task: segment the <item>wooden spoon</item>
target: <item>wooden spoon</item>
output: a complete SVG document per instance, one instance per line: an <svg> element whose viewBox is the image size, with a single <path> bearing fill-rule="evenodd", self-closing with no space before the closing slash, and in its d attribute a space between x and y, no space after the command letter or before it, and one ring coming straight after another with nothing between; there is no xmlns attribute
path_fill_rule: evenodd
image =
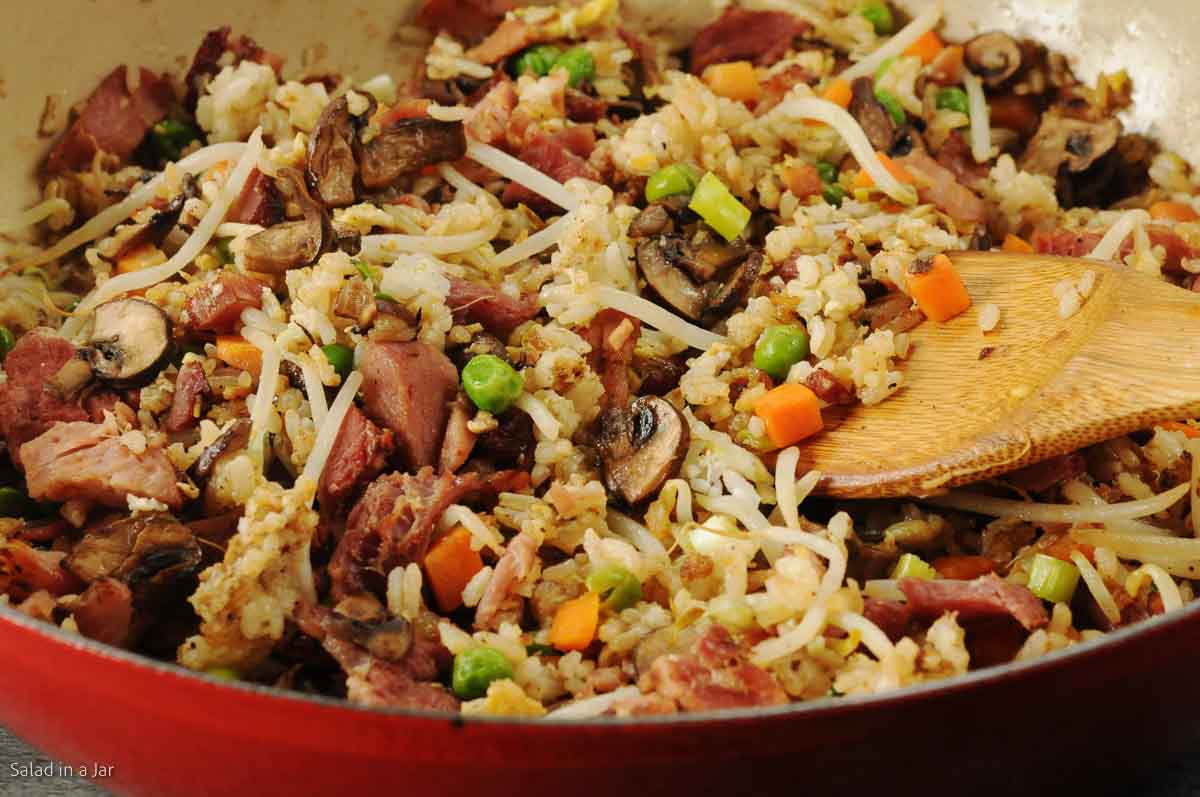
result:
<svg viewBox="0 0 1200 797"><path fill-rule="evenodd" d="M824 474L817 490L833 496L863 498L929 494L966 483L981 480L1161 422L1200 416L1200 295L1115 264L1042 255L966 252L951 256L974 302L968 312L943 324L927 320L911 332L911 356L901 367L905 385L882 404L825 410L826 431L801 446L800 472L816 468ZM1095 274L1095 288L1077 313L1064 320L1053 287L1063 279L1077 280L1090 270ZM997 304L1002 314L997 329L984 335L977 323L982 306Z"/></svg>

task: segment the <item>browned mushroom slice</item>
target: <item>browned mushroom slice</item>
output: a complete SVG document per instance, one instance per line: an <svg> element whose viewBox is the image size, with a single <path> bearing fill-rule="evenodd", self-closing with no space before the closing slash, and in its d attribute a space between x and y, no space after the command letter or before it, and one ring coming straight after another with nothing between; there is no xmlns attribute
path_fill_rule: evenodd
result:
<svg viewBox="0 0 1200 797"><path fill-rule="evenodd" d="M355 144L363 186L369 190L379 190L387 187L401 177L440 162L458 160L465 156L466 140L462 122L448 122L425 118L403 120L383 130L368 143L361 143L356 137Z"/></svg>
<svg viewBox="0 0 1200 797"><path fill-rule="evenodd" d="M265 273L280 273L312 263L333 244L333 230L325 209L313 200L306 188L299 172L293 169L281 169L276 182L288 205L297 205L303 216L302 220L290 221L275 225L246 239L244 258L247 270Z"/></svg>
<svg viewBox="0 0 1200 797"><path fill-rule="evenodd" d="M166 358L171 347L171 321L160 308L145 300L128 298L109 301L97 307L94 314L93 332L87 348L88 358L92 369L99 378L107 381L128 384L146 381L152 378Z"/></svg>
<svg viewBox="0 0 1200 797"><path fill-rule="evenodd" d="M729 243L706 224L698 224L683 244L680 265L687 269L697 280L705 281L713 279L718 273L745 259L752 249L744 239L736 239Z"/></svg>
<svg viewBox="0 0 1200 797"><path fill-rule="evenodd" d="M347 99L343 96L330 103L321 114L312 135L308 150L307 176L315 198L329 207L342 207L355 203L355 180L358 170L353 150L354 126Z"/></svg>
<svg viewBox="0 0 1200 797"><path fill-rule="evenodd" d="M848 110L864 131L874 149L883 152L890 151L897 136L897 126L888 112L875 97L873 81L865 76L852 81L852 98Z"/></svg>
<svg viewBox="0 0 1200 797"><path fill-rule="evenodd" d="M761 271L763 264L763 256L760 251L753 251L722 284L712 284L717 286L711 294L703 316L704 320L710 324L727 316L744 303Z"/></svg>
<svg viewBox="0 0 1200 797"><path fill-rule="evenodd" d="M704 290L695 284L690 277L676 265L681 256L681 245L678 238L671 236L661 236L656 238L644 239L638 244L636 251L638 265L646 281L662 300L688 319L698 322L707 305L707 297Z"/></svg>
<svg viewBox="0 0 1200 797"><path fill-rule="evenodd" d="M996 31L981 34L970 40L964 47L964 60L971 71L980 77L987 86L993 88L1001 85L1017 72L1021 64L1021 50L1019 45L1010 35Z"/></svg>
<svg viewBox="0 0 1200 797"><path fill-rule="evenodd" d="M633 238L639 238L650 237L674 232L674 223L669 209L664 204L656 202L648 206L633 219L628 228L628 237Z"/></svg>
<svg viewBox="0 0 1200 797"><path fill-rule="evenodd" d="M251 425L249 420L241 419L228 429L203 451L200 456L190 469L190 475L199 482L207 480L219 460L226 455L240 450L248 444Z"/></svg>
<svg viewBox="0 0 1200 797"><path fill-rule="evenodd" d="M636 504L657 493L664 483L678 474L690 444L690 432L686 419L672 404L658 397L648 396L636 399L626 408L613 408L601 415L597 443L601 455L606 487L629 504Z"/></svg>
<svg viewBox="0 0 1200 797"><path fill-rule="evenodd" d="M1070 172L1083 172L1115 146L1122 130L1121 124L1115 117L1098 122L1091 122L1064 116L1056 111L1049 111L1043 115L1041 124L1022 157L1021 170L1055 176L1065 162Z"/></svg>
<svg viewBox="0 0 1200 797"><path fill-rule="evenodd" d="M360 328L367 328L377 315L378 309L374 295L370 285L363 278L355 277L343 283L336 298L334 306L334 313L339 316L353 319Z"/></svg>

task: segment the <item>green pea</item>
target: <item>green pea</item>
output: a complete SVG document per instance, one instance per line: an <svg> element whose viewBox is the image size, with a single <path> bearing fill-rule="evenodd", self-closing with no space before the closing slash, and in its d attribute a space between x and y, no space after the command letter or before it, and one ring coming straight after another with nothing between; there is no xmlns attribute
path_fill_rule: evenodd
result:
<svg viewBox="0 0 1200 797"><path fill-rule="evenodd" d="M231 682L236 682L241 680L240 674L234 669L226 667L213 667L205 670L205 674L211 677L221 680Z"/></svg>
<svg viewBox="0 0 1200 797"><path fill-rule="evenodd" d="M591 80L595 74L595 59L589 51L582 47L576 47L564 53L556 59L553 66L556 68L560 67L566 69L569 75L569 86L578 87L582 82Z"/></svg>
<svg viewBox="0 0 1200 797"><path fill-rule="evenodd" d="M875 95L876 99L885 109L897 125L902 125L906 122L907 118L906 112L898 99L891 93L885 90L879 89L875 89Z"/></svg>
<svg viewBox="0 0 1200 797"><path fill-rule="evenodd" d="M693 193L698 183L698 178L690 166L681 163L667 166L659 170L648 179L645 191L647 201L652 202L668 196Z"/></svg>
<svg viewBox="0 0 1200 797"><path fill-rule="evenodd" d="M495 414L503 413L520 397L524 390L524 382L521 376L504 360L494 355L486 354L473 357L462 370L462 384L467 395L479 409Z"/></svg>
<svg viewBox="0 0 1200 797"><path fill-rule="evenodd" d="M16 339L13 333L6 327L0 326L0 363L6 358L8 354L16 345Z"/></svg>
<svg viewBox="0 0 1200 797"><path fill-rule="evenodd" d="M7 486L0 488L0 517L14 518L27 516L35 506L28 496L18 488Z"/></svg>
<svg viewBox="0 0 1200 797"><path fill-rule="evenodd" d="M966 92L962 89L958 87L947 87L938 91L936 95L936 107L939 109L945 109L955 111L969 115L969 101Z"/></svg>
<svg viewBox="0 0 1200 797"><path fill-rule="evenodd" d="M587 589L600 595L602 607L614 611L620 611L636 604L642 597L641 583L634 574L622 566L609 564L597 567L591 572L586 581Z"/></svg>
<svg viewBox="0 0 1200 797"><path fill-rule="evenodd" d="M872 0L859 8L858 13L871 23L877 35L888 35L893 32L895 23L893 14L887 4L878 0Z"/></svg>
<svg viewBox="0 0 1200 797"><path fill-rule="evenodd" d="M797 325L781 325L769 328L762 334L755 348L753 359L754 365L778 382L785 380L792 366L809 356L809 337L804 329Z"/></svg>
<svg viewBox="0 0 1200 797"><path fill-rule="evenodd" d="M524 74L532 73L540 77L548 74L562 53L558 47L551 45L536 45L525 50L513 62L513 74L518 77Z"/></svg>
<svg viewBox="0 0 1200 797"><path fill-rule="evenodd" d="M836 207L840 207L847 194L846 190L837 184L831 184L824 187L822 195L826 202L831 205Z"/></svg>
<svg viewBox="0 0 1200 797"><path fill-rule="evenodd" d="M471 649L458 654L454 659L452 675L452 687L454 692L460 699L467 700L475 699L486 695L489 685L495 681L512 677L513 673L510 663L500 652L493 648L485 646Z"/></svg>
<svg viewBox="0 0 1200 797"><path fill-rule="evenodd" d="M328 361L344 381L353 370L354 351L348 347L340 344L330 344L322 347L322 351Z"/></svg>
<svg viewBox="0 0 1200 797"><path fill-rule="evenodd" d="M839 173L837 166L827 161L822 160L817 162L816 168L823 183L827 184L832 184L837 181Z"/></svg>

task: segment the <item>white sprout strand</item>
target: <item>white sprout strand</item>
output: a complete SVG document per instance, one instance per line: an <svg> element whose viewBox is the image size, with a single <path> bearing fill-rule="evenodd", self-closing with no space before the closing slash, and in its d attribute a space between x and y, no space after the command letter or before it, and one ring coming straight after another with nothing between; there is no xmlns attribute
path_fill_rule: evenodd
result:
<svg viewBox="0 0 1200 797"><path fill-rule="evenodd" d="M327 416L328 407L323 384L314 366L305 359L288 353L285 358L300 368L304 378L306 396L309 402L311 416L316 428L320 428Z"/></svg>
<svg viewBox="0 0 1200 797"><path fill-rule="evenodd" d="M796 494L796 479L795 475L800 453L798 447L792 446L780 453L777 458L775 474L775 484L778 504L786 525L792 528L799 528L800 524Z"/></svg>
<svg viewBox="0 0 1200 797"><path fill-rule="evenodd" d="M482 165L540 195L567 210L576 210L582 202L567 189L564 185L516 158L494 147L471 139L467 145L466 156Z"/></svg>
<svg viewBox="0 0 1200 797"><path fill-rule="evenodd" d="M262 133L259 127L251 136L237 164L198 225L176 253L164 263L158 266L115 276L94 290L81 301L73 316L64 323L62 331L67 338L74 337L82 327L85 319L96 306L123 293L150 287L173 276L192 262L207 244L233 202L240 193L263 151Z"/></svg>
<svg viewBox="0 0 1200 797"><path fill-rule="evenodd" d="M762 530L758 534L786 545L796 544L806 548L826 559L828 564L817 593L819 599L823 600L840 588L845 577L847 566L847 556L840 546L830 540L813 533L785 527L772 526Z"/></svg>
<svg viewBox="0 0 1200 797"><path fill-rule="evenodd" d="M724 342L725 338L688 322L659 306L637 295L606 285L594 285L593 288L600 303L604 306L613 308L635 317L664 333L676 338L691 347L704 351L714 344Z"/></svg>
<svg viewBox="0 0 1200 797"><path fill-rule="evenodd" d="M755 505L750 504L745 498L731 495L719 496L702 495L696 495L696 501L701 507L709 511L734 517L746 528L752 530L761 530L770 527L770 522Z"/></svg>
<svg viewBox="0 0 1200 797"><path fill-rule="evenodd" d="M888 59L900 56L923 35L936 27L942 17L943 5L942 0L938 0L912 20L909 24L899 31L886 42L864 58L842 72L839 77L844 80L852 82L855 78L873 75L881 64Z"/></svg>
<svg viewBox="0 0 1200 797"><path fill-rule="evenodd" d="M1117 624L1120 620L1120 611L1102 578L1086 557L1080 552L1076 550L1071 552L1070 558L1079 571L1082 579L1088 588L1096 602L1110 623Z"/></svg>
<svg viewBox="0 0 1200 797"><path fill-rule="evenodd" d="M14 218L6 220L0 220L0 235L7 235L21 231L59 212L68 210L72 207L66 200L56 197L44 201L22 212Z"/></svg>
<svg viewBox="0 0 1200 797"><path fill-rule="evenodd" d="M302 477L311 479L314 483L319 483L320 478L344 420L363 380L362 372L354 371L346 378L332 405L325 422L320 426L317 437L304 469Z"/></svg>
<svg viewBox="0 0 1200 797"><path fill-rule="evenodd" d="M620 701L638 697L641 693L637 686L625 686L608 693L587 698L578 699L549 712L546 716L557 719L581 719L599 716Z"/></svg>
<svg viewBox="0 0 1200 797"><path fill-rule="evenodd" d="M751 652L750 658L751 662L761 667L765 667L776 661L792 654L809 644L824 628L828 615L828 611L825 606L813 606L805 614L799 625L779 636L767 639L755 645Z"/></svg>
<svg viewBox="0 0 1200 797"><path fill-rule="evenodd" d="M1110 261L1116 259L1122 245L1126 238L1134 231L1135 227L1145 223L1149 217L1145 210L1137 209L1126 212L1117 222L1113 224L1088 256L1092 259Z"/></svg>
<svg viewBox="0 0 1200 797"><path fill-rule="evenodd" d="M1061 489L1063 496L1073 503L1091 506L1109 506L1106 501L1090 487L1078 480L1073 480L1064 484ZM1103 526L1110 531L1132 534L1159 536L1166 536L1170 534L1169 530L1135 519L1107 520ZM1193 500L1197 500L1193 490Z"/></svg>
<svg viewBox="0 0 1200 797"><path fill-rule="evenodd" d="M154 200L165 179L165 174L161 173L147 182L140 185L121 201L103 210L80 227L64 237L51 247L18 264L18 269L40 265L56 259L78 247L100 237L138 210ZM176 168L185 173L192 174L201 172L221 162L240 158L248 145L242 142L225 142L203 148L176 162Z"/></svg>
<svg viewBox="0 0 1200 797"><path fill-rule="evenodd" d="M495 265L502 268L512 265L522 260L536 255L557 244L569 220L574 218L568 213L543 229L497 254L494 260Z"/></svg>
<svg viewBox="0 0 1200 797"><path fill-rule="evenodd" d="M964 70L963 84L967 94L970 114L970 140L972 156L977 163L983 163L989 160L991 153L991 141L989 109L984 92L982 81L969 71Z"/></svg>
<svg viewBox="0 0 1200 797"><path fill-rule="evenodd" d="M832 102L812 97L788 99L772 112L800 119L809 119L822 122L833 128L841 136L859 165L872 179L879 190L898 202L911 206L917 202L917 194L914 188L902 183L886 169L858 122L845 110Z"/></svg>
<svg viewBox="0 0 1200 797"><path fill-rule="evenodd" d="M531 393L525 392L516 401L514 405L529 415L535 426L547 441L553 441L558 439L561 429L561 424L545 404Z"/></svg>
<svg viewBox="0 0 1200 797"><path fill-rule="evenodd" d="M1189 489L1190 484L1182 484L1149 498L1101 506L1090 506L1043 504L996 498L963 492L952 492L947 495L921 499L925 503L997 517L1011 516L1029 522L1100 523L1113 520L1145 517L1167 509L1183 497Z"/></svg>
<svg viewBox="0 0 1200 797"><path fill-rule="evenodd" d="M458 170L449 163L441 163L438 168L440 176L454 189L465 197L473 197L482 193L484 189L470 180Z"/></svg>
<svg viewBox="0 0 1200 797"><path fill-rule="evenodd" d="M900 685L899 663L894 645L880 628L862 615L846 611L831 612L829 619L830 624L837 626L848 632L858 631L862 642L879 662L885 677L884 688L894 688Z"/></svg>
<svg viewBox="0 0 1200 797"><path fill-rule="evenodd" d="M281 353L273 341L263 341L262 354L262 367L257 391L251 413L251 428L249 446L249 452L253 460L262 468L265 464L265 429L277 389L278 377L281 360Z"/></svg>
<svg viewBox="0 0 1200 797"><path fill-rule="evenodd" d="M471 232L452 235L428 235L382 234L364 236L361 240L360 256L374 261L393 260L399 255L412 253L434 255L455 254L472 250L491 242L499 231L501 224L501 217L497 215L486 227Z"/></svg>
<svg viewBox="0 0 1200 797"><path fill-rule="evenodd" d="M679 478L669 480L664 485L664 490L674 490L674 511L677 523L689 523L693 522L692 502L693 498L691 487L686 480Z"/></svg>
<svg viewBox="0 0 1200 797"><path fill-rule="evenodd" d="M1144 564L1130 575L1130 579L1141 573L1148 575L1154 584L1162 600L1164 611L1171 611L1182 607L1183 601L1178 586L1168 573L1160 566L1156 564Z"/></svg>

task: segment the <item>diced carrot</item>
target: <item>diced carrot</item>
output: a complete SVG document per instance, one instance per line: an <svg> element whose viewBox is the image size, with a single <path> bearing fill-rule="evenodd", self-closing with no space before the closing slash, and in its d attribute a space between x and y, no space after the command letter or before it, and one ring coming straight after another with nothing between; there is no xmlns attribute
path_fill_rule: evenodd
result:
<svg viewBox="0 0 1200 797"><path fill-rule="evenodd" d="M883 153L877 152L878 157L882 165L901 183L915 184L916 180L912 173ZM853 188L871 188L875 187L875 181L866 170L861 169L853 182Z"/></svg>
<svg viewBox="0 0 1200 797"><path fill-rule="evenodd" d="M765 423L767 435L775 446L783 448L822 431L823 423L819 401L811 389L801 384L787 383L774 388L759 398L755 406L755 414Z"/></svg>
<svg viewBox="0 0 1200 797"><path fill-rule="evenodd" d="M230 366L249 372L257 379L261 372L262 366L262 356L260 350L240 336L236 335L218 335L216 343L216 357Z"/></svg>
<svg viewBox="0 0 1200 797"><path fill-rule="evenodd" d="M924 64L930 64L945 47L939 36L931 30L925 33L904 51L905 56L918 56Z"/></svg>
<svg viewBox="0 0 1200 797"><path fill-rule="evenodd" d="M1152 204L1148 209L1150 217L1157 220L1171 220L1181 222L1191 222L1200 219L1200 215L1190 206L1181 202L1167 201L1160 201Z"/></svg>
<svg viewBox="0 0 1200 797"><path fill-rule="evenodd" d="M1036 252L1034 247L1023 239L1013 234L1007 234L1002 244L1001 249L1006 252L1027 254Z"/></svg>
<svg viewBox="0 0 1200 797"><path fill-rule="evenodd" d="M567 601L560 605L553 619L549 637L550 643L556 648L563 651L581 651L587 648L595 637L599 618L600 596L594 592L589 592L577 598Z"/></svg>
<svg viewBox="0 0 1200 797"><path fill-rule="evenodd" d="M929 261L927 268L918 272L909 271L908 276L909 293L926 316L934 321L943 322L951 319L966 311L971 305L971 300L966 288L950 260L943 254L938 254Z"/></svg>
<svg viewBox="0 0 1200 797"><path fill-rule="evenodd" d="M117 272L122 274L137 271L157 265L166 261L166 255L152 243L147 243L137 247L121 256L117 261L116 266Z"/></svg>
<svg viewBox="0 0 1200 797"><path fill-rule="evenodd" d="M423 118L427 117L430 100L419 98L411 98L402 100L389 108L384 108L377 112L374 121L381 129L389 127L404 119Z"/></svg>
<svg viewBox="0 0 1200 797"><path fill-rule="evenodd" d="M1078 551L1090 561L1094 562L1095 550L1093 546L1076 541L1070 537L1069 533L1059 533L1052 536L1048 533L1038 540L1035 546L1040 552L1060 560L1070 562L1071 552Z"/></svg>
<svg viewBox="0 0 1200 797"><path fill-rule="evenodd" d="M843 108L848 108L852 99L852 89L849 82L839 78L831 81L822 92L820 97Z"/></svg>
<svg viewBox="0 0 1200 797"><path fill-rule="evenodd" d="M753 65L748 61L738 61L711 65L705 69L702 78L712 91L720 96L744 102L757 101L761 95L762 88L759 82Z"/></svg>
<svg viewBox="0 0 1200 797"><path fill-rule="evenodd" d="M800 161L795 161L787 166L784 170L784 182L788 190L799 199L805 199L812 196L821 194L824 186L819 173L813 165Z"/></svg>
<svg viewBox="0 0 1200 797"><path fill-rule="evenodd" d="M459 525L452 529L430 548L423 561L424 570L439 607L444 612L449 612L462 605L462 592L469 582L484 566L479 553L470 547L471 534L464 526Z"/></svg>
<svg viewBox="0 0 1200 797"><path fill-rule="evenodd" d="M931 565L942 578L960 580L970 580L995 571L995 563L987 557L971 555L948 555L932 560Z"/></svg>
<svg viewBox="0 0 1200 797"><path fill-rule="evenodd" d="M1200 437L1200 427L1195 426L1182 422L1168 421L1155 424L1160 428L1170 431L1180 432L1190 439Z"/></svg>
<svg viewBox="0 0 1200 797"><path fill-rule="evenodd" d="M1040 115L1034 102L1028 95L1003 94L988 98L989 121L992 127L1003 128L1016 131L1024 135L1033 135L1040 123Z"/></svg>
<svg viewBox="0 0 1200 797"><path fill-rule="evenodd" d="M929 77L935 82L942 85L957 85L961 83L964 58L964 47L957 45L953 45L944 48L930 63Z"/></svg>

